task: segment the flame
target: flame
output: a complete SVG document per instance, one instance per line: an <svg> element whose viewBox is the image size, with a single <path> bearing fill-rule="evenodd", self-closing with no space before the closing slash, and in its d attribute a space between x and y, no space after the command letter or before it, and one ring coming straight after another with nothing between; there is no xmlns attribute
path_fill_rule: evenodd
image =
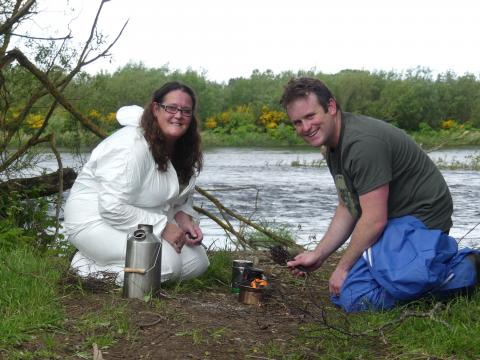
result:
<svg viewBox="0 0 480 360"><path fill-rule="evenodd" d="M250 284L251 287L254 288L258 288L267 286L267 281L262 279L256 278Z"/></svg>

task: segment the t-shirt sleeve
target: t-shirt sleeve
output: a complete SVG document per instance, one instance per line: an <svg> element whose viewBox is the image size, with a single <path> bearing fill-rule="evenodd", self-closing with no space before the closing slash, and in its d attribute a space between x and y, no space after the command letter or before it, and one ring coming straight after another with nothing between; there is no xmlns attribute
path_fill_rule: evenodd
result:
<svg viewBox="0 0 480 360"><path fill-rule="evenodd" d="M365 136L354 141L344 153L343 159L344 167L352 181L358 195L362 195L390 182L392 179L392 157L391 148L385 140L372 136Z"/></svg>

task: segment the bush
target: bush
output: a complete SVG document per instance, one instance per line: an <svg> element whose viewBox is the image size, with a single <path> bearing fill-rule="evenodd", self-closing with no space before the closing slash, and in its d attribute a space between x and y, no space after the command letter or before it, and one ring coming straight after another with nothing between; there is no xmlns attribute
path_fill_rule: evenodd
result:
<svg viewBox="0 0 480 360"><path fill-rule="evenodd" d="M35 250L44 251L51 245L55 239L48 231L49 228L55 227L57 223L55 215L50 213L49 208L50 204L48 199L35 197L34 190L25 195L17 192L2 193L0 197L0 249L6 249L10 250L27 246ZM24 196L34 196L30 199Z"/></svg>

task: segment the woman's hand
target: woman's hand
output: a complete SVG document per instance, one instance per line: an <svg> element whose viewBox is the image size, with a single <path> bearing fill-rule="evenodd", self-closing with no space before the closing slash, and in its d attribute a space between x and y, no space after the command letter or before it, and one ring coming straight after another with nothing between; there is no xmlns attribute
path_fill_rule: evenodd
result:
<svg viewBox="0 0 480 360"><path fill-rule="evenodd" d="M185 244L187 240L185 232L181 229L175 224L171 223L167 223L167 224L163 231L161 235L163 239L170 243L177 253L181 253L181 250Z"/></svg>
<svg viewBox="0 0 480 360"><path fill-rule="evenodd" d="M186 233L186 244L189 246L196 246L201 245L201 244L203 240L203 234L200 228L197 224L193 222L192 229Z"/></svg>
<svg viewBox="0 0 480 360"><path fill-rule="evenodd" d="M203 234L198 224L187 214L180 210L175 216L175 220L179 226L184 232L186 236L186 244L189 246L196 246L201 244L203 240Z"/></svg>

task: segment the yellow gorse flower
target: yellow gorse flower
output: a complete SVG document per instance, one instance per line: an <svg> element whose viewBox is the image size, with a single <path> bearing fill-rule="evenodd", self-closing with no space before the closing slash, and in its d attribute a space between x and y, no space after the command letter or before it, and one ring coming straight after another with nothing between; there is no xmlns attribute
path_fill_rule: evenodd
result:
<svg viewBox="0 0 480 360"><path fill-rule="evenodd" d="M88 116L89 117L95 119L100 119L102 116L99 111L98 111L94 109L93 109L89 111Z"/></svg>
<svg viewBox="0 0 480 360"><path fill-rule="evenodd" d="M44 122L45 121L44 116L37 114L29 114L26 119L27 126L33 129L37 129L41 128Z"/></svg>
<svg viewBox="0 0 480 360"><path fill-rule="evenodd" d="M265 106L262 107L262 112L259 118L260 122L264 127L268 129L272 129L277 128L279 124L287 120L287 117L285 113L280 111L272 110Z"/></svg>
<svg viewBox="0 0 480 360"><path fill-rule="evenodd" d="M208 129L213 129L217 127L224 127L231 122L232 116L235 114L246 114L251 112L251 109L249 105L241 105L236 107L233 109L229 109L215 116L209 117L205 122L205 127Z"/></svg>
<svg viewBox="0 0 480 360"><path fill-rule="evenodd" d="M105 121L111 123L116 121L116 114L115 112L111 112L109 113L104 117Z"/></svg>
<svg viewBox="0 0 480 360"><path fill-rule="evenodd" d="M217 121L216 121L215 117L209 117L205 122L205 128L210 129L215 129L218 125Z"/></svg>
<svg viewBox="0 0 480 360"><path fill-rule="evenodd" d="M441 128L445 130L448 130L457 126L457 122L453 119L446 119L448 120L443 120L441 123Z"/></svg>

